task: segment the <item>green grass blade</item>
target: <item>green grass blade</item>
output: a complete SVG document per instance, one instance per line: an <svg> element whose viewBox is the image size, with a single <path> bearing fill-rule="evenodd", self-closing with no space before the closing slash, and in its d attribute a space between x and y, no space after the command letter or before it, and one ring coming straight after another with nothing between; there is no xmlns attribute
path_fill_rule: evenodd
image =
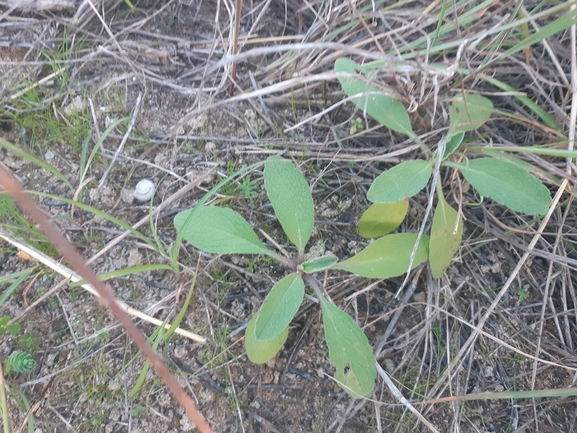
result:
<svg viewBox="0 0 577 433"><path fill-rule="evenodd" d="M524 391L510 391L502 392L470 394L458 396L445 397L440 399L429 400L418 404L432 404L448 402L484 400L517 399L560 397L570 397L577 396L577 388L563 388L561 389L553 389Z"/></svg>
<svg viewBox="0 0 577 433"><path fill-rule="evenodd" d="M130 121L130 117L125 117L120 119L113 122L104 132L98 140L92 150L88 159L84 165L81 164L82 171L81 174L80 183L82 183L85 178L92 161L95 156L99 150L101 146L104 141L113 130L119 125ZM83 145L82 151L84 155L85 150ZM90 138L90 134L87 138L87 143Z"/></svg>
<svg viewBox="0 0 577 433"><path fill-rule="evenodd" d="M527 38L524 39L507 50L499 56L499 60L510 56L530 46L567 29L573 25L577 24L577 7L568 11L554 21L544 26Z"/></svg>
<svg viewBox="0 0 577 433"><path fill-rule="evenodd" d="M156 247L155 242L152 241L147 237L138 231L134 229L128 224L100 210L80 202L63 197L36 191L26 191L30 194L48 198L58 201L64 202L101 217L126 230L150 246L156 251Z"/></svg>
<svg viewBox="0 0 577 433"><path fill-rule="evenodd" d="M52 166L44 161L22 150L16 146L1 138L0 139L0 146L4 147L13 153L45 169L61 180L67 185L70 190L74 190L71 184L68 180L62 173Z"/></svg>
<svg viewBox="0 0 577 433"><path fill-rule="evenodd" d="M113 278L118 278L139 273L161 270L174 270L170 265L162 264L150 264L148 265L141 265L117 270L100 274L98 276L101 281L106 281ZM81 286L89 282L85 280L81 280L79 281L69 283L69 287L76 287Z"/></svg>
<svg viewBox="0 0 577 433"><path fill-rule="evenodd" d="M556 131L561 132L563 131L563 127L558 124L554 118L536 103L526 96L520 93L513 87L494 78L483 74L478 75L485 81L504 91L513 93L513 96L539 117L547 126Z"/></svg>
<svg viewBox="0 0 577 433"><path fill-rule="evenodd" d="M4 303L23 282L37 267L35 266L30 268L29 268L7 276L3 276L0 280L0 283L2 283L15 278L14 282L0 295L0 305L1 307Z"/></svg>
<svg viewBox="0 0 577 433"><path fill-rule="evenodd" d="M146 376L150 367L150 362L147 358L138 378L134 386L129 393L129 398L133 398L136 397L143 385L146 379ZM165 329L166 321L164 321L162 325L157 328L149 340L154 338L154 341L152 345L153 350L157 350L158 346L163 339Z"/></svg>

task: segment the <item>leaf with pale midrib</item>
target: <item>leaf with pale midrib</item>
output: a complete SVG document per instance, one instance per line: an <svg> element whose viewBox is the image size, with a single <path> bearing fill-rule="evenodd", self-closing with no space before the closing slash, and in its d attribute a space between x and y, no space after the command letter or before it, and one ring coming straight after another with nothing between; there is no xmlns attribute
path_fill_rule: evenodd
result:
<svg viewBox="0 0 577 433"><path fill-rule="evenodd" d="M376 361L371 347L365 334L351 317L322 297L321 302L325 332L325 337L329 351L330 363L336 367L335 380L344 385L344 389L354 398L366 397L373 389L376 376Z"/></svg>
<svg viewBox="0 0 577 433"><path fill-rule="evenodd" d="M195 209L190 209L177 214L174 220L176 231L183 231L183 239L199 249L207 252L219 254L267 254L272 253L263 244L245 219L238 213L230 209L211 206L206 206Z"/></svg>
<svg viewBox="0 0 577 433"><path fill-rule="evenodd" d="M277 156L273 156L267 159L264 172L265 188L276 215L283 229L288 237L297 247L299 252L303 252L312 232L314 223L314 204L309 185L301 172L289 161Z"/></svg>
<svg viewBox="0 0 577 433"><path fill-rule="evenodd" d="M481 158L468 161L465 165L460 163L459 168L465 178L480 194L490 198L499 203L506 206L515 211L522 212L529 215L543 215L547 213L552 202L549 190L536 178L520 167L504 161L492 158Z"/></svg>

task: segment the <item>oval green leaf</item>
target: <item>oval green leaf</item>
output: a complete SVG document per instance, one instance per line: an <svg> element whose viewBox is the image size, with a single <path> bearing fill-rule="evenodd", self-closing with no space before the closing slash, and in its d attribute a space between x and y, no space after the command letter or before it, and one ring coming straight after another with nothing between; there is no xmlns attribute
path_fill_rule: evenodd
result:
<svg viewBox="0 0 577 433"><path fill-rule="evenodd" d="M175 216L174 223L177 231L183 231L183 238L197 248L207 252L219 254L267 254L272 253L263 244L245 219L232 209L209 206L191 209L180 212Z"/></svg>
<svg viewBox="0 0 577 433"><path fill-rule="evenodd" d="M375 179L367 194L368 200L374 203L393 203L415 195L426 186L432 173L431 163L420 159L406 161L390 169L385 171Z"/></svg>
<svg viewBox="0 0 577 433"><path fill-rule="evenodd" d="M286 276L274 285L264 301L256 317L254 333L255 338L260 341L268 341L273 339L280 334L287 328L300 306L304 297L304 281L298 274L293 273Z"/></svg>
<svg viewBox="0 0 577 433"><path fill-rule="evenodd" d="M249 360L256 364L262 364L269 361L271 359L278 353L286 341L288 334L288 326L279 334L271 340L263 341L257 339L254 332L255 328L255 322L258 316L258 312L251 320L248 325L245 335L245 347Z"/></svg>
<svg viewBox="0 0 577 433"><path fill-rule="evenodd" d="M21 325L19 324L14 323L6 326L6 329L10 334L15 335L21 332Z"/></svg>
<svg viewBox="0 0 577 433"><path fill-rule="evenodd" d="M438 203L434 214L429 245L429 262L433 277L437 278L441 277L445 269L450 263L461 242L462 238L463 226L462 221L457 212L447 203L442 195L438 195Z"/></svg>
<svg viewBox="0 0 577 433"><path fill-rule="evenodd" d="M379 278L383 279L398 276L407 272L409 265L412 251L417 239L417 234L411 233L402 233L396 234L388 235L378 239L370 244L362 251L349 259L337 264L334 268L344 270L354 274L369 278ZM412 266L414 268L426 260L428 256L429 240L429 236L423 235L420 241L416 251Z"/></svg>
<svg viewBox="0 0 577 433"><path fill-rule="evenodd" d="M328 269L332 266L338 262L338 257L329 254L324 256L311 259L302 263L298 268L301 271L309 274L322 271Z"/></svg>
<svg viewBox="0 0 577 433"><path fill-rule="evenodd" d="M462 96L452 103L449 114L450 120L449 132L448 135L451 136L459 132L465 132L477 129L487 121L493 112L493 105L490 99L480 95L470 94L465 97Z"/></svg>
<svg viewBox="0 0 577 433"><path fill-rule="evenodd" d="M393 203L377 203L373 204L365 211L358 224L358 230L361 236L368 238L379 237L390 233L400 226L407 213L408 207L408 199L404 199Z"/></svg>
<svg viewBox="0 0 577 433"><path fill-rule="evenodd" d="M463 132L457 132L453 135L448 137L446 144L445 151L443 157L443 159L445 159L453 153L455 152L462 142L464 138L465 133Z"/></svg>
<svg viewBox="0 0 577 433"><path fill-rule="evenodd" d="M264 178L266 191L278 219L287 236L297 247L299 252L303 252L312 232L314 221L314 204L309 185L301 172L289 161L274 155L266 160L264 172Z"/></svg>
<svg viewBox="0 0 577 433"><path fill-rule="evenodd" d="M367 83L367 78L361 77L355 77L355 75L360 69L358 64L351 60L346 58L340 58L335 61L334 67L336 72L345 72L351 74L351 76L339 77L339 81L344 92L350 97L352 102L360 109L374 118L381 124L394 131L408 135L410 137L415 137L407 112L403 104L398 100L388 95L381 89Z"/></svg>
<svg viewBox="0 0 577 433"><path fill-rule="evenodd" d="M518 166L508 162L492 158L478 158L470 161L466 164L461 164L459 168L468 182L482 195L488 197L510 209L530 215L543 215L547 213L552 202L549 190L537 178Z"/></svg>
<svg viewBox="0 0 577 433"><path fill-rule="evenodd" d="M373 389L376 376L376 361L371 347L366 336L361 329L349 315L322 297L321 302L326 341L329 351L330 363L336 367L335 378L348 393L355 399L369 395Z"/></svg>

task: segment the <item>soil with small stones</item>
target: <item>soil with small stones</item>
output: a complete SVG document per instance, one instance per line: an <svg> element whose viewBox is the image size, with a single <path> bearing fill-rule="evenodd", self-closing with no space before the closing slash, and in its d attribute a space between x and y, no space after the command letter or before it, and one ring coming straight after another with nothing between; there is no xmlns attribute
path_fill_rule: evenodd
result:
<svg viewBox="0 0 577 433"><path fill-rule="evenodd" d="M104 51L80 67L72 66L70 88L60 91L58 79L50 79L37 88L40 99L59 94L52 109L60 116L91 95L96 117L88 150L114 121L130 116L139 94L143 97L132 135L100 189L98 185L126 131L118 128L107 138L83 177L81 150L64 137L44 144L35 140L31 129L2 118L2 136L61 172L73 188L34 162L0 147L0 160L36 197L40 206L87 260L125 231L106 214L131 226L149 214L149 204L134 201L130 193L140 179L152 179L158 187L152 205L157 206L189 182L214 169L213 177L170 205L139 231L167 253L177 237L172 222L176 212L189 208L229 172L263 160L279 148L274 130L264 128L261 142L255 138L262 127L252 104L242 102L208 110L189 118L193 96L159 81L141 82L134 68L145 67L161 76L180 77L189 90L200 83L208 51L191 50L191 44L214 39L216 2L158 4L143 2L137 11L148 16L131 36L120 41L133 62L111 61ZM196 284L182 326L208 338L205 345L178 336L159 343L158 351L215 432L304 432L429 431L412 417L379 379L371 402L351 399L333 380L318 304L307 298L291 326L288 341L277 357L263 365L250 364L244 352L243 329L272 285L286 274L286 269L260 258L204 255L184 243L179 254L180 270L144 270L108 280L120 300L161 320L173 321L196 274ZM574 372L561 366L576 367L575 353L568 349L577 346L575 318L545 321L540 355L560 366L538 363L536 382L532 384L533 361L512 349L535 353L548 261L535 256L498 306L498 310L459 367L452 369L452 380L440 379L472 330L462 322L475 324L507 279L524 249L506 241L502 228L486 215L501 212L485 201L484 208L466 207L465 243L445 277L435 282L424 269L404 301L394 296L403 278L377 282L330 271L322 282L334 301L356 319L379 352L379 361L409 400L416 401L438 382L444 387L435 395L564 388L574 385ZM24 315L20 334L1 338L0 351L2 360L15 351L30 352L38 364L32 371L7 375L9 413L14 431L23 431L31 418L38 432L196 432L183 410L150 369L134 396L129 396L145 366L132 341L92 296L78 287L66 287ZM391 165L372 163L351 164L335 155L374 150L375 143L341 140L338 145L309 144L303 138L298 149L304 157L294 159L313 186L317 223L309 246L312 254L331 253L347 259L369 243L356 233L356 224L367 206L366 191L377 174ZM542 431L566 431L575 420L576 402L568 398L531 402L509 399L416 407L439 431L486 432L534 431L536 415ZM35 267L30 276L0 307L0 314L15 317L62 279L36 262L17 256L17 249L2 241L0 245L0 277ZM262 229L280 243L285 237L275 221L263 187L260 167L248 175L255 182L254 197L245 197L239 188L221 189L217 201L240 212L255 229ZM139 266L169 264L169 258L135 236L128 236L92 263L100 274ZM27 24L23 29L2 30L26 42L38 44L45 32L62 37L62 26L47 18ZM21 68L2 66L2 83L13 95L24 75L31 84L48 75L47 70L23 63ZM12 227L14 233L58 260L57 254L33 225ZM410 215L400 230L417 232L426 206L428 190L411 200ZM549 307L560 313L576 309L564 291L555 289ZM268 37L282 33L284 19L278 4L268 18ZM26 48L13 47L0 53L2 63L29 60ZM122 3L111 9L114 23L126 18L126 26L140 20ZM284 106L278 109L295 123L310 115L309 111ZM140 330L152 337L155 327L139 321ZM313 156L316 151L336 156L333 162ZM100 27L95 18L86 27L98 35ZM75 199L87 206L72 206L60 198ZM529 241L521 236L513 239L524 247ZM559 341L559 335L569 336L573 341ZM224 15L217 25L227 28ZM220 84L212 78L206 87ZM304 25L312 18L305 14Z"/></svg>

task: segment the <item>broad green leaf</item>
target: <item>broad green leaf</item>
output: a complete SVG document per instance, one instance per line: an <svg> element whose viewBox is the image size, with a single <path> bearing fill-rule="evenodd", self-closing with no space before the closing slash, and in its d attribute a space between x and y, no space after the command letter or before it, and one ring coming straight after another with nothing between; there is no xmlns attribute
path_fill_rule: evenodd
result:
<svg viewBox="0 0 577 433"><path fill-rule="evenodd" d="M288 237L297 247L299 252L303 252L312 232L314 221L314 205L309 185L301 172L289 161L274 155L266 160L264 172L265 188L279 222Z"/></svg>
<svg viewBox="0 0 577 433"><path fill-rule="evenodd" d="M441 277L445 269L450 263L462 240L463 225L461 219L456 211L447 203L442 195L438 195L438 202L433 219L429 244L429 261L433 277L437 278Z"/></svg>
<svg viewBox="0 0 577 433"><path fill-rule="evenodd" d="M266 254L270 252L262 243L254 231L243 217L232 209L209 206L199 208L195 211L188 209L177 214L174 220L177 231L183 230L183 238L197 248L204 251L219 254Z"/></svg>
<svg viewBox="0 0 577 433"><path fill-rule="evenodd" d="M256 314L254 333L255 338L260 341L268 341L273 339L284 331L288 326L301 305L304 295L304 281L298 274L293 273L286 276L274 285L264 301L257 315Z"/></svg>
<svg viewBox="0 0 577 433"><path fill-rule="evenodd" d="M529 215L543 215L547 213L552 202L549 190L535 177L523 169L513 164L493 158L478 158L470 161L466 164L460 164L459 168L468 182L482 195L490 198L497 202L506 206L515 211L522 212Z"/></svg>
<svg viewBox="0 0 577 433"><path fill-rule="evenodd" d="M377 203L373 204L365 211L358 224L358 230L361 235L366 238L370 238L382 236L388 234L400 226L407 213L408 207L408 199L404 199L393 203Z"/></svg>
<svg viewBox="0 0 577 433"><path fill-rule="evenodd" d="M15 335L19 333L21 329L21 325L14 323L13 324L7 325L6 328L7 331L12 334Z"/></svg>
<svg viewBox="0 0 577 433"><path fill-rule="evenodd" d="M445 159L453 153L455 152L462 142L464 138L465 133L462 130L461 132L457 132L453 135L449 137L446 143L445 151L443 157L443 159Z"/></svg>
<svg viewBox="0 0 577 433"><path fill-rule="evenodd" d="M403 162L390 169L385 171L375 179L368 192L367 196L368 200L374 203L393 203L415 195L426 186L432 173L431 163L418 159Z"/></svg>
<svg viewBox="0 0 577 433"><path fill-rule="evenodd" d="M326 341L329 351L330 363L336 367L335 378L352 397L357 398L369 395L373 389L376 376L376 361L371 347L366 336L361 329L349 315L322 297L321 302Z"/></svg>
<svg viewBox="0 0 577 433"><path fill-rule="evenodd" d="M0 326L5 326L10 321L10 317L9 315L5 315L0 318Z"/></svg>
<svg viewBox="0 0 577 433"><path fill-rule="evenodd" d="M253 363L260 364L267 362L277 354L285 343L288 336L288 326L272 340L264 341L257 340L254 332L255 328L255 322L258 316L258 312L250 321L245 333L245 347L248 357Z"/></svg>
<svg viewBox="0 0 577 433"><path fill-rule="evenodd" d="M301 271L307 273L312 273L319 272L325 270L329 268L338 262L338 257L329 254L324 256L311 259L302 263L298 268Z"/></svg>
<svg viewBox="0 0 577 433"><path fill-rule="evenodd" d="M493 105L490 99L480 95L470 94L464 97L462 96L452 103L449 114L450 118L450 124L448 136L451 136L459 132L465 132L475 130L484 124L489 118L493 110Z"/></svg>
<svg viewBox="0 0 577 433"><path fill-rule="evenodd" d="M417 234L411 233L399 233L385 236L374 241L359 253L349 259L339 263L332 268L344 270L363 277L384 279L401 275L407 272L409 265L412 251L417 239ZM416 251L412 266L414 268L426 260L428 256L429 240L429 236L423 235L420 241Z"/></svg>
<svg viewBox="0 0 577 433"><path fill-rule="evenodd" d="M398 100L388 95L381 89L367 83L367 78L361 77L350 76L340 77L339 81L344 92L350 97L352 102L360 109L374 118L383 125L392 130L413 137L417 136L412 129L409 117L403 104ZM352 60L345 58L340 58L336 60L334 68L336 72L343 72L354 74L360 70L359 66Z"/></svg>

